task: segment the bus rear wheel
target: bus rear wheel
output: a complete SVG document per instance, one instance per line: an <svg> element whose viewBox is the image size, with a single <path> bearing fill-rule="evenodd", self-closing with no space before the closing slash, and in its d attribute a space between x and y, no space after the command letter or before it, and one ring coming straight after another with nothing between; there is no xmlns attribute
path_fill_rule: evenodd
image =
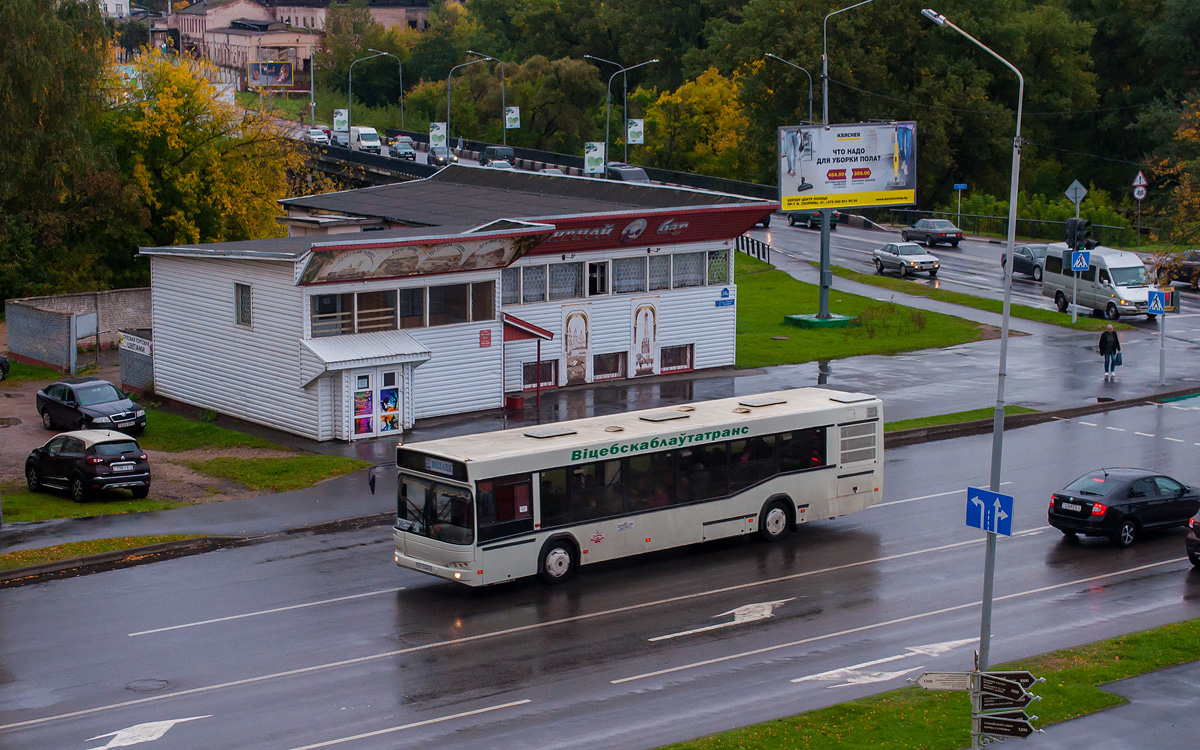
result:
<svg viewBox="0 0 1200 750"><path fill-rule="evenodd" d="M565 538L552 539L544 546L539 559L538 573L542 580L550 584L556 584L564 582L573 576L578 567L578 553L574 545Z"/></svg>
<svg viewBox="0 0 1200 750"><path fill-rule="evenodd" d="M775 542L781 539L790 526L790 519L787 506L780 500L775 500L766 505L760 515L760 521L758 531L760 538L768 542Z"/></svg>

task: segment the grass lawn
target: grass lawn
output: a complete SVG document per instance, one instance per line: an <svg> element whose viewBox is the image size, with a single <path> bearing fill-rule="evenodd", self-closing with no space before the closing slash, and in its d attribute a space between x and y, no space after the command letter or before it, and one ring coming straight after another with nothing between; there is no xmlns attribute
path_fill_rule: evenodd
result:
<svg viewBox="0 0 1200 750"><path fill-rule="evenodd" d="M817 312L819 287L792 279L787 273L743 253L735 253L735 277L738 288L737 339L737 368L748 368L840 358L868 354L882 354L938 347L946 347L978 340L982 335L976 323L952 316L903 307L837 291L831 299L831 310L836 313L864 318L862 324L844 328L804 329L783 324L784 315ZM778 341L772 337L787 337Z"/></svg>
<svg viewBox="0 0 1200 750"><path fill-rule="evenodd" d="M276 458L253 458L219 457L201 461L190 461L186 464L194 470L212 476L222 477L245 485L253 490L271 490L275 492L285 492L308 487L320 481L343 475L373 465L367 461L339 456L313 454Z"/></svg>
<svg viewBox="0 0 1200 750"><path fill-rule="evenodd" d="M122 514L182 507L183 503L150 499L136 500L130 498L128 494L118 491L103 495L99 499L84 503L76 503L64 492L50 490L34 493L22 485L5 485L0 490L2 495L4 522L37 521L60 518L72 518L116 514Z"/></svg>
<svg viewBox="0 0 1200 750"><path fill-rule="evenodd" d="M885 432L957 423L992 418L994 414L994 406L977 409L926 417L908 419L885 423L884 428ZM1005 415L1035 413L1039 410L1015 405L1005 405Z"/></svg>
<svg viewBox="0 0 1200 750"><path fill-rule="evenodd" d="M877 286L908 294L928 297L937 300L970 307L998 314L1002 314L1002 300L978 297L964 293L932 288L895 277L862 273L834 265L832 269L837 276L861 283ZM1068 315L1057 311L1016 304L1011 304L1010 309L1012 317L1025 319L1085 331L1103 331L1110 321L1088 317L1085 312L1073 326ZM1116 330L1132 330L1131 326L1121 323L1113 323Z"/></svg>
<svg viewBox="0 0 1200 750"><path fill-rule="evenodd" d="M67 376L51 368L21 363L10 360L10 370L6 377L0 383L0 387L11 386L26 382L43 380L54 381Z"/></svg>
<svg viewBox="0 0 1200 750"><path fill-rule="evenodd" d="M279 116L288 119L295 120L302 111L307 118L309 111L309 100L306 94L302 99L298 96L287 98L281 95L274 96L263 94L262 103L264 107ZM235 96L238 105L246 109L259 110L259 94L252 92L237 92Z"/></svg>
<svg viewBox="0 0 1200 750"><path fill-rule="evenodd" d="M163 411L150 409L147 415L147 426L144 432L136 437L140 446L146 449L170 452L177 452L200 448L217 449L243 447L282 450L286 449L265 439Z"/></svg>
<svg viewBox="0 0 1200 750"><path fill-rule="evenodd" d="M966 692L928 692L916 687L907 687L858 700L671 746L672 750L719 750L739 748L773 749L880 748L887 750L950 750L969 746L970 710ZM1128 702L1122 697L1100 690L1099 685L1195 660L1200 630L1200 620L1192 620L994 667L998 670L1027 670L1047 680L1031 688L1043 700L1033 703L1030 712L1040 717L1034 726L1042 727Z"/></svg>
<svg viewBox="0 0 1200 750"><path fill-rule="evenodd" d="M195 535L161 535L153 536L111 538L55 545L50 547L32 549L0 554L0 570L8 570L126 549L156 544L183 539L195 538Z"/></svg>

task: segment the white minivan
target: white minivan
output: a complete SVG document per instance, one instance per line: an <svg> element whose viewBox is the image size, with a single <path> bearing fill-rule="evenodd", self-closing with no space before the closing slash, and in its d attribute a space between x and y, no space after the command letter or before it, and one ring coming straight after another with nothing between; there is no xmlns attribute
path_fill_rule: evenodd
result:
<svg viewBox="0 0 1200 750"><path fill-rule="evenodd" d="M1148 297L1152 287L1147 270L1141 258L1134 253L1106 247L1096 247L1090 251L1089 268L1079 274L1077 290L1073 287L1075 275L1071 270L1071 252L1064 242L1047 246L1041 294L1053 299L1060 312L1068 312L1074 291L1077 306L1100 312L1110 321L1122 317L1144 313L1152 321L1156 316L1148 313Z"/></svg>
<svg viewBox="0 0 1200 750"><path fill-rule="evenodd" d="M353 150L377 154L381 154L382 148L382 144L377 132L373 127L363 126L353 126L350 130L350 148Z"/></svg>

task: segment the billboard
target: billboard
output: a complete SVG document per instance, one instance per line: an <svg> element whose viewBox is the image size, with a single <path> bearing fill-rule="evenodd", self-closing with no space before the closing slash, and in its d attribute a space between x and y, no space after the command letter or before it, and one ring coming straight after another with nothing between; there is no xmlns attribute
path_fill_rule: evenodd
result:
<svg viewBox="0 0 1200 750"><path fill-rule="evenodd" d="M782 211L861 206L887 206L915 204L915 121L900 122L780 127L779 132L779 194Z"/></svg>
<svg viewBox="0 0 1200 750"><path fill-rule="evenodd" d="M293 62L258 62L247 64L248 70L248 86L252 88L257 87L289 87L293 85Z"/></svg>

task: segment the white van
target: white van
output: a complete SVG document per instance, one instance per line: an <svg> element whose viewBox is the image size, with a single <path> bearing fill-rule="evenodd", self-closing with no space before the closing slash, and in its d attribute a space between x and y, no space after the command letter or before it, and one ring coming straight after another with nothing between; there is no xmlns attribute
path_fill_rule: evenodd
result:
<svg viewBox="0 0 1200 750"><path fill-rule="evenodd" d="M377 154L381 154L382 150L382 144L379 136L377 132L373 127L363 126L353 126L350 130L350 148L353 150Z"/></svg>
<svg viewBox="0 0 1200 750"><path fill-rule="evenodd" d="M1151 289L1150 277L1141 258L1134 253L1105 247L1096 247L1090 251L1089 268L1079 274L1076 301L1077 306L1100 312L1109 320L1116 320L1120 317L1143 314L1152 320L1157 316L1148 313L1148 296ZM1074 288L1075 274L1070 270L1071 252L1064 242L1047 246L1041 294L1053 299L1060 312L1068 312Z"/></svg>

